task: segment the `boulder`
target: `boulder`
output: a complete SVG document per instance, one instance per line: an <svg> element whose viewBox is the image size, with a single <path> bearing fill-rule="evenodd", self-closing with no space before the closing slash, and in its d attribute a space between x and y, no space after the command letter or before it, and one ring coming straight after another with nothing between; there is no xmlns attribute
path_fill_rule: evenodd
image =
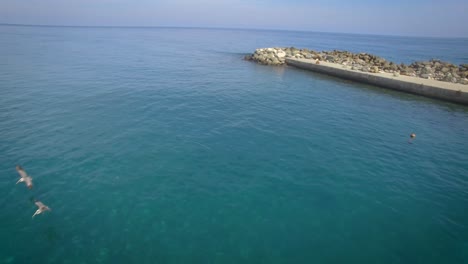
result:
<svg viewBox="0 0 468 264"><path fill-rule="evenodd" d="M277 57L282 58L286 57L286 52L285 52L281 50L277 52Z"/></svg>
<svg viewBox="0 0 468 264"><path fill-rule="evenodd" d="M441 70L442 73L446 73L450 71L450 69L446 67L443 67Z"/></svg>
<svg viewBox="0 0 468 264"><path fill-rule="evenodd" d="M425 66L421 71L422 74L431 74L433 73L433 69L429 66Z"/></svg>
<svg viewBox="0 0 468 264"><path fill-rule="evenodd" d="M443 81L450 82L451 82L452 78L452 75L449 71L447 74L446 72L445 78L444 76Z"/></svg>
<svg viewBox="0 0 468 264"><path fill-rule="evenodd" d="M428 73L430 74L425 73L423 74L422 74L419 76L426 79L430 79L432 76L432 74Z"/></svg>

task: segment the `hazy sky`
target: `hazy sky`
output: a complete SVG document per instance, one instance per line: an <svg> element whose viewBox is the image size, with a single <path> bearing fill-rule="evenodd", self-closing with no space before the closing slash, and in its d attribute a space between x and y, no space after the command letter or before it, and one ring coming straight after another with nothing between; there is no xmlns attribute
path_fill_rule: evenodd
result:
<svg viewBox="0 0 468 264"><path fill-rule="evenodd" d="M107 26L168 26L213 27L302 30L311 31L425 36L468 37L468 0L387 0L308 0L200 0L196 1L182 0L0 0L0 23L22 24L58 25Z"/></svg>

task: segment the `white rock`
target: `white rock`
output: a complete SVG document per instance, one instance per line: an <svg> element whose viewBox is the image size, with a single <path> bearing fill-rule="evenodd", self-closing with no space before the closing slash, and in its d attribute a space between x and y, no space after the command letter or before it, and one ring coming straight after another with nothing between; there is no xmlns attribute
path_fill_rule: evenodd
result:
<svg viewBox="0 0 468 264"><path fill-rule="evenodd" d="M277 56L280 58L284 58L286 55L287 54L283 51L281 50L277 52Z"/></svg>

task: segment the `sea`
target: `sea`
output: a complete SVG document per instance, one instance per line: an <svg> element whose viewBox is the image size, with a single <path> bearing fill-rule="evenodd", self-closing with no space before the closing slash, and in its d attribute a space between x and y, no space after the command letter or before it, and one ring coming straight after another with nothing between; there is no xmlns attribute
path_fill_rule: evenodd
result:
<svg viewBox="0 0 468 264"><path fill-rule="evenodd" d="M468 263L468 107L399 92L288 67L261 66L243 59L245 55L265 47L293 47L317 50L344 50L375 54L397 63L437 59L457 64L468 63L468 39L425 38L308 32L228 29L188 28L52 27L1 25L0 34L0 263L70 263L376 263ZM34 187L30 190L19 180L15 165L21 165L33 179ZM41 201L52 210L31 218L37 208L33 201Z"/></svg>

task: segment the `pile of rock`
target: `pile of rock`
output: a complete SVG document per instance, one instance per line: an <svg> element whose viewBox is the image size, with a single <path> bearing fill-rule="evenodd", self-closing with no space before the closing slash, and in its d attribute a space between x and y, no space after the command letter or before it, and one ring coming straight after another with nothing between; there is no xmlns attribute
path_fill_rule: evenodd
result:
<svg viewBox="0 0 468 264"><path fill-rule="evenodd" d="M463 64L459 66L438 60L433 60L422 62L414 62L410 65L400 64L396 64L374 55L365 53L354 53L347 51L316 51L305 49L299 49L292 47L287 48L269 48L257 49L253 54L245 56L245 60L251 60L264 65L284 65L286 58L308 59L340 64L345 68L366 72L377 73L383 72L392 73L396 76L400 75L405 75L456 83L468 84L468 64Z"/></svg>
<svg viewBox="0 0 468 264"><path fill-rule="evenodd" d="M251 55L245 56L245 59L255 61L258 63L266 65L281 65L285 64L285 58L305 58L309 59L316 58L316 56L321 56L317 52L306 49L297 49L292 47L290 48L266 48L258 49Z"/></svg>
<svg viewBox="0 0 468 264"><path fill-rule="evenodd" d="M246 55L245 58L247 60L251 60L261 64L268 65L281 65L285 64L285 58L287 57L289 58L291 54L287 54L283 48L266 48L262 49L256 49L256 51L251 55Z"/></svg>
<svg viewBox="0 0 468 264"><path fill-rule="evenodd" d="M433 60L425 62L415 62L408 66L415 71L417 76L424 78L436 79L441 81L457 83L468 84L468 64L463 64L459 66L438 60Z"/></svg>

